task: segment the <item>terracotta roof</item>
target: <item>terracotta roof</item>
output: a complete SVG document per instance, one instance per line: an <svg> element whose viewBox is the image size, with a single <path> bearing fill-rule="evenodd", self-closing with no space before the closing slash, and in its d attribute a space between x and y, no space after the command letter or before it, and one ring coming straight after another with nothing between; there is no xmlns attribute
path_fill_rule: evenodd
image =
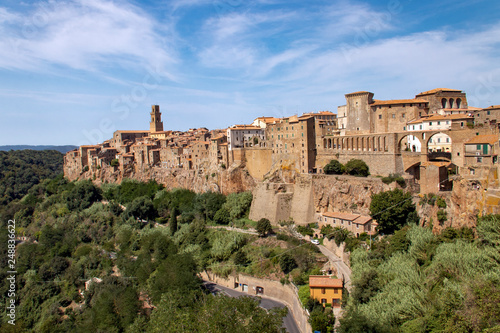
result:
<svg viewBox="0 0 500 333"><path fill-rule="evenodd" d="M328 217L337 218L345 220L349 220L352 221L361 216L358 214L343 213L337 212L326 212L321 215Z"/></svg>
<svg viewBox="0 0 500 333"><path fill-rule="evenodd" d="M329 276L315 275L310 275L309 278L309 287L334 288L342 288L342 280L340 279L334 279Z"/></svg>
<svg viewBox="0 0 500 333"><path fill-rule="evenodd" d="M472 119L473 118L465 114L451 114L449 115L431 115L427 117L423 117L419 119L409 122L407 123L410 124L421 123L421 122L425 121L429 121L450 120L468 119Z"/></svg>
<svg viewBox="0 0 500 333"><path fill-rule="evenodd" d="M360 224L364 224L363 225L371 221L373 219L369 216L359 216L355 221L354 219L354 223Z"/></svg>
<svg viewBox="0 0 500 333"><path fill-rule="evenodd" d="M467 144L479 144L486 143L492 145L500 140L498 135L478 135L469 140L464 143Z"/></svg>
<svg viewBox="0 0 500 333"><path fill-rule="evenodd" d="M402 99L400 100L384 100L386 101L380 100L374 100L374 103L370 104L370 106L382 105L401 104L411 104L424 103L428 103L428 101L421 99Z"/></svg>
<svg viewBox="0 0 500 333"><path fill-rule="evenodd" d="M486 108L485 109L485 110L490 109L500 109L500 105L494 105L490 106Z"/></svg>
<svg viewBox="0 0 500 333"><path fill-rule="evenodd" d="M425 95L427 95L437 93L442 91L453 92L463 92L460 90L445 88L437 88L428 91L422 92L416 96Z"/></svg>
<svg viewBox="0 0 500 333"><path fill-rule="evenodd" d="M210 139L212 140L216 140L221 139L226 137L226 135L222 134L219 135L212 138Z"/></svg>
<svg viewBox="0 0 500 333"><path fill-rule="evenodd" d="M95 148L100 146L98 145L83 145L79 147L83 148Z"/></svg>

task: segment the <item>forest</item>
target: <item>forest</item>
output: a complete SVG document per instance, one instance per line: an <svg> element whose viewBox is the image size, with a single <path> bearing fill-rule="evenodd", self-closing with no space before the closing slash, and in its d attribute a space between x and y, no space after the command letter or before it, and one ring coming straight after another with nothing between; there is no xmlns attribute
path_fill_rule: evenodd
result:
<svg viewBox="0 0 500 333"><path fill-rule="evenodd" d="M0 265L7 267L8 220L15 220L18 243L16 247L16 326L7 324L8 317L2 316L0 332L281 332L286 308L267 310L259 307L259 301L250 297L230 298L223 295L213 295L204 288L198 274L206 269L222 276L237 272L297 284L302 302L310 312L310 322L314 330L333 333L333 324L338 323L337 332L500 332L500 252L500 216L480 216L477 228L447 229L438 235L414 222L418 221L410 193L397 190L379 193L372 198L371 213L379 220L381 233L369 241L365 233L355 238L344 229L324 227L320 233L339 244L344 242L351 253L352 292L343 291L343 318L334 318L331 311L309 298L308 279L310 274L320 274L323 258L317 247L286 232L293 227L293 221L282 221L281 227L272 227L268 220L250 221L247 214L253 197L247 192L225 195L209 192L200 194L184 189L168 190L153 180L145 183L126 179L120 184L104 184L99 187L88 180L69 182L61 174L62 156L56 152L25 152L2 152L0 187L3 191L0 215ZM0 311L5 314L9 286L6 270L0 272ZM226 226L257 230L258 235L225 230ZM301 233L311 235L318 226L308 225L296 229Z"/></svg>

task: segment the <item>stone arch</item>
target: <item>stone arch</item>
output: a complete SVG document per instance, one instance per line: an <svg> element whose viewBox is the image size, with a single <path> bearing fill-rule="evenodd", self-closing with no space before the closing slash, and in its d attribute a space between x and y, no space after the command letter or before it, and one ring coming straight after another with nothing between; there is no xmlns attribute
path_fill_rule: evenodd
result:
<svg viewBox="0 0 500 333"><path fill-rule="evenodd" d="M360 150L360 139L358 136L356 139L356 150Z"/></svg>
<svg viewBox="0 0 500 333"><path fill-rule="evenodd" d="M454 103L454 99L452 98L450 98L449 101L449 108L453 108Z"/></svg>
<svg viewBox="0 0 500 333"><path fill-rule="evenodd" d="M331 149L332 147L332 140L330 137L328 140L328 148Z"/></svg>
<svg viewBox="0 0 500 333"><path fill-rule="evenodd" d="M452 148L452 140L450 136L446 133L442 132L437 132L430 136L427 140L427 145L428 153L441 153L439 152L446 153L451 153L452 151L451 146Z"/></svg>
<svg viewBox="0 0 500 333"><path fill-rule="evenodd" d="M462 102L461 98L457 98L456 103L456 107L459 108L461 107L461 102Z"/></svg>
<svg viewBox="0 0 500 333"><path fill-rule="evenodd" d="M410 152L421 152L422 148L422 144L421 140L410 132L409 134L405 135L399 140L397 148L398 148L398 153L405 152L403 151Z"/></svg>
<svg viewBox="0 0 500 333"><path fill-rule="evenodd" d="M323 139L323 148L325 148L326 150L327 146L327 139Z"/></svg>
<svg viewBox="0 0 500 333"><path fill-rule="evenodd" d="M447 100L446 98L442 98L441 101L442 108L446 108L447 104Z"/></svg>

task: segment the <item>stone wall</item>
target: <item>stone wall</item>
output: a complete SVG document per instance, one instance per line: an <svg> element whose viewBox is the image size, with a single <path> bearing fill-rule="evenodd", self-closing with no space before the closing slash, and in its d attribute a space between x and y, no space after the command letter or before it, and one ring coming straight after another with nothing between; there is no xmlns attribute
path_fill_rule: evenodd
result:
<svg viewBox="0 0 500 333"><path fill-rule="evenodd" d="M262 181L265 175L271 170L272 164L272 149L254 148L250 148L245 150L246 166L251 176L257 180Z"/></svg>
<svg viewBox="0 0 500 333"><path fill-rule="evenodd" d="M337 246L333 238L330 240L324 237L323 242L323 246L324 246L331 251L338 257L349 267L350 267L350 253L348 252L344 252L345 247L345 243L341 243L340 246Z"/></svg>
<svg viewBox="0 0 500 333"><path fill-rule="evenodd" d="M225 287L242 291L242 287L239 286L244 284L248 286L248 295L256 295L255 289L258 286L264 289L262 296L273 298L282 302L289 308L301 332L306 333L313 332L308 321L308 316L299 299L297 289L292 285L282 285L280 282L272 280L258 278L242 274L241 273L235 276L231 276L227 278L223 278L208 272L203 272L201 275L202 279L216 283ZM235 283L239 284L237 288L235 288Z"/></svg>

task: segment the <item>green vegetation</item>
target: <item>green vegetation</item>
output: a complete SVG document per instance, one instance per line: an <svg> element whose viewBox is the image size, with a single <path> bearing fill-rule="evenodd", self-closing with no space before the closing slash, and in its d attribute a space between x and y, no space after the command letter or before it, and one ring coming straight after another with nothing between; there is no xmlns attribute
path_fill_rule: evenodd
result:
<svg viewBox="0 0 500 333"><path fill-rule="evenodd" d="M397 174L391 174L387 177L383 177L382 180L382 182L386 184L389 184L395 181L397 184L404 188L406 185L404 178L401 175Z"/></svg>
<svg viewBox="0 0 500 333"><path fill-rule="evenodd" d="M390 234L403 227L405 224L418 222L418 216L415 209L415 206L412 201L412 195L408 192L404 193L401 189L394 189L396 190L382 192L378 194L373 194L371 198L372 200L370 206L370 215L379 223L378 231L386 234Z"/></svg>
<svg viewBox="0 0 500 333"><path fill-rule="evenodd" d="M345 166L345 171L347 174L362 177L366 177L370 174L368 165L363 161L358 159L352 159L346 163Z"/></svg>
<svg viewBox="0 0 500 333"><path fill-rule="evenodd" d="M275 309L268 312L258 306L258 302L250 298L233 299L222 295L214 296L204 290L198 277L200 270L213 268L216 273L238 269L265 274L279 266L279 254L286 252L274 243L266 245L253 244L259 237L239 233L209 229L205 226L226 203L226 197L216 193L197 194L186 190L167 191L154 181L144 183L128 180L119 185L105 184L101 189L88 181L70 182L59 176L51 179L32 181L34 185L18 198L9 196L0 210L0 241L7 245L7 220L16 218L16 235L27 236L28 240L16 246L17 319L14 331L39 332L139 332L164 331L166 326L177 332L207 331L280 332L285 309ZM251 195L244 193L228 198L227 210L231 217L243 219L248 213ZM290 251L299 273L313 265L309 260L311 248L304 247ZM5 313L9 286L5 269L0 274L0 311ZM0 324L0 332L12 332L13 327L5 321L9 318L3 315ZM7 267L7 246L0 248L2 267ZM33 159L32 165L43 165Z"/></svg>
<svg viewBox="0 0 500 333"><path fill-rule="evenodd" d="M325 174L340 174L344 173L344 166L337 160L331 160L323 169Z"/></svg>
<svg viewBox="0 0 500 333"><path fill-rule="evenodd" d="M323 168L324 174L345 174L362 177L366 177L370 174L368 165L364 161L357 159L350 159L344 166L337 160L332 160Z"/></svg>
<svg viewBox="0 0 500 333"><path fill-rule="evenodd" d="M0 206L4 206L16 199L21 199L34 185L39 184L42 180L55 177L63 172L63 155L55 150L47 151L22 150L16 151L0 151Z"/></svg>
<svg viewBox="0 0 500 333"><path fill-rule="evenodd" d="M256 230L258 232L259 236L263 237L264 236L268 234L266 233L272 232L272 228L271 224L269 220L265 218L261 218L257 223Z"/></svg>
<svg viewBox="0 0 500 333"><path fill-rule="evenodd" d="M500 299L500 289L497 284L500 279L500 215L479 218L477 233L478 238L474 241L472 230L465 228L458 230L446 228L441 235L436 236L429 229L414 225L405 227L394 234L374 242L370 250L359 248L351 253L352 275L352 292L348 299L345 316L340 320L339 332L494 332L500 330L500 312L497 303Z"/></svg>

